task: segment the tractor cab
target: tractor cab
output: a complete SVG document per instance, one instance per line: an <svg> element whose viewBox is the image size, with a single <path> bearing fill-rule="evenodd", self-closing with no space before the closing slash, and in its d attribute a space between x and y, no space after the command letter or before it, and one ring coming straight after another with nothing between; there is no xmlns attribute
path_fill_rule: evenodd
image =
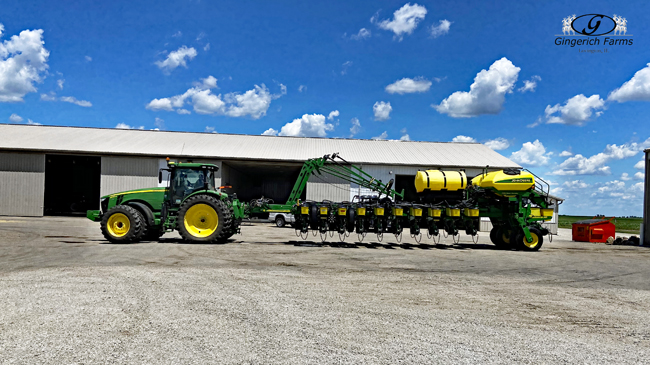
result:
<svg viewBox="0 0 650 365"><path fill-rule="evenodd" d="M180 163L168 162L168 168L159 170L159 182L162 183L163 177L163 171L168 171L169 173L167 188L167 198L171 206L178 206L189 196L200 191L216 191L215 174L218 170L217 166L209 164L189 163Z"/></svg>

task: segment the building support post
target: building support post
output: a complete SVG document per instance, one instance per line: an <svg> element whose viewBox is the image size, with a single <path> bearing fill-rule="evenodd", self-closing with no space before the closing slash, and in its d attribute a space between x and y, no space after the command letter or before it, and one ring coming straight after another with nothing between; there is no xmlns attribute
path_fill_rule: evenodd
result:
<svg viewBox="0 0 650 365"><path fill-rule="evenodd" d="M643 223L642 244L645 246L650 246L650 149L645 149L645 175L644 192Z"/></svg>

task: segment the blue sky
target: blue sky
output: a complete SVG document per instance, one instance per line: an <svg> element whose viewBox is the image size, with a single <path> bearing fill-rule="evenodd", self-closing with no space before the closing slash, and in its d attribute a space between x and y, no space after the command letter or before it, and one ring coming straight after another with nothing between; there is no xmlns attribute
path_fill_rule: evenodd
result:
<svg viewBox="0 0 650 365"><path fill-rule="evenodd" d="M561 212L573 214L642 215L642 150L650 147L650 52L647 19L650 7L646 2L580 1L552 2L506 2L374 1L137 1L88 2L80 1L2 1L0 21L0 122L114 128L135 128L247 134L268 134L355 138L409 139L416 141L480 141L552 182L553 193L567 199ZM633 45L604 46L604 35L599 46L560 46L553 44L566 16L596 13L626 18L627 36L614 39L633 39ZM580 52L607 49L607 53Z"/></svg>

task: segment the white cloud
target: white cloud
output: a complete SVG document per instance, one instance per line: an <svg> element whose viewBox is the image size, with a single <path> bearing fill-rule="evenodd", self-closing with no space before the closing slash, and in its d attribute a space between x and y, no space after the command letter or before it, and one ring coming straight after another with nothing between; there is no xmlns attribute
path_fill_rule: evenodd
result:
<svg viewBox="0 0 650 365"><path fill-rule="evenodd" d="M189 48L185 46L181 46L178 50L170 52L167 57L164 61L158 61L154 63L165 73L167 74L175 69L180 66L187 68L187 61L192 59L197 56L197 51L193 47Z"/></svg>
<svg viewBox="0 0 650 365"><path fill-rule="evenodd" d="M342 64L341 76L347 74L347 72L349 68L353 63L352 61L347 61Z"/></svg>
<svg viewBox="0 0 650 365"><path fill-rule="evenodd" d="M187 90L185 93L167 98L154 99L146 105L146 109L157 111L175 111L180 114L189 114L189 110L182 108L186 103L193 106L195 112L200 114L219 115L225 115L233 117L240 117L249 116L253 119L258 119L265 115L273 99L276 99L286 93L286 87L280 83L281 94L271 94L263 83L261 86L255 85L253 90L249 90L242 94L236 93L229 93L223 96L212 93L212 89L217 88L217 79L212 76L209 76L200 82L195 83L193 87Z"/></svg>
<svg viewBox="0 0 650 365"><path fill-rule="evenodd" d="M85 56L85 60L88 62L91 62L92 61L92 57L88 56Z"/></svg>
<svg viewBox="0 0 650 365"><path fill-rule="evenodd" d="M34 122L33 120L29 119L28 118L27 124L30 125L43 125L40 123Z"/></svg>
<svg viewBox="0 0 650 365"><path fill-rule="evenodd" d="M172 35L172 37L177 38L181 37L182 36L182 32L180 30L178 31Z"/></svg>
<svg viewBox="0 0 650 365"><path fill-rule="evenodd" d="M634 76L630 80L625 82L621 87L614 90L608 95L608 100L618 101L619 103L630 101L650 101L650 63L648 63L646 67L636 72Z"/></svg>
<svg viewBox="0 0 650 365"><path fill-rule="evenodd" d="M263 135L272 136L276 136L278 133L278 131L272 128L270 128L268 129L261 134Z"/></svg>
<svg viewBox="0 0 650 365"><path fill-rule="evenodd" d="M203 48L203 50L207 52L208 51L210 50L210 43L207 43Z"/></svg>
<svg viewBox="0 0 650 365"><path fill-rule="evenodd" d="M236 117L249 116L253 119L258 119L266 114L273 98L268 89L262 84L262 86L255 85L254 89L246 91L244 94L231 93L225 95L225 99L228 104L225 114L232 117Z"/></svg>
<svg viewBox="0 0 650 365"><path fill-rule="evenodd" d="M333 110L335 111L330 112L327 118L328 120L333 121L334 119L335 118L339 116L340 114L338 110Z"/></svg>
<svg viewBox="0 0 650 365"><path fill-rule="evenodd" d="M505 99L505 94L511 92L517 80L520 68L513 65L506 57L494 62L489 69L480 71L475 78L469 92L457 91L442 101L440 105L431 105L440 113L447 114L454 118L465 117L474 117L483 114L498 114L502 109Z"/></svg>
<svg viewBox="0 0 650 365"><path fill-rule="evenodd" d="M629 175L628 173L622 173L621 176L621 180L626 181L628 181L632 179Z"/></svg>
<svg viewBox="0 0 650 365"><path fill-rule="evenodd" d="M144 128L144 126L137 127L133 127L124 123L118 123L115 128L118 129L136 129L143 130Z"/></svg>
<svg viewBox="0 0 650 365"><path fill-rule="evenodd" d="M545 110L546 119L546 123L551 124L564 124L581 126L585 124L596 110L604 108L605 101L596 94L591 96L588 98L581 94L579 94L567 100L565 104L562 107L559 103L552 107L548 105ZM603 111L599 111L595 113L597 117L601 115ZM558 111L561 115L557 115Z"/></svg>
<svg viewBox="0 0 650 365"><path fill-rule="evenodd" d="M40 99L44 101L56 101L57 99L54 93L52 92L49 94L42 94L40 95Z"/></svg>
<svg viewBox="0 0 650 365"><path fill-rule="evenodd" d="M389 119L392 108L389 102L377 101L373 106L373 111L375 120L382 121Z"/></svg>
<svg viewBox="0 0 650 365"><path fill-rule="evenodd" d="M506 149L510 147L510 143L507 139L500 137L495 139L494 139L484 142L484 145L493 150L497 151Z"/></svg>
<svg viewBox="0 0 650 365"><path fill-rule="evenodd" d="M462 135L457 135L459 136L454 137L451 142L460 143L476 143L477 141L476 139L471 137Z"/></svg>
<svg viewBox="0 0 650 365"><path fill-rule="evenodd" d="M378 26L383 29L392 31L397 39L402 40L404 34L411 34L420 21L424 19L427 12L426 8L417 4L412 5L408 3L393 13L393 20L384 20L378 23ZM373 17L371 21L377 18Z"/></svg>
<svg viewBox="0 0 650 365"><path fill-rule="evenodd" d="M528 91L533 92L535 91L537 85L537 81L541 81L541 77L536 75L533 75L530 80L525 80L524 82L524 86L518 89L518 91L524 93Z"/></svg>
<svg viewBox="0 0 650 365"><path fill-rule="evenodd" d="M561 157L569 157L575 155L571 152L566 150L564 151L563 151L558 155Z"/></svg>
<svg viewBox="0 0 650 365"><path fill-rule="evenodd" d="M201 32L197 35L196 40L196 41L200 41L202 39L206 36L206 33L205 32Z"/></svg>
<svg viewBox="0 0 650 365"><path fill-rule="evenodd" d="M637 172L634 174L634 178L639 180L643 180L644 178L644 174L641 172Z"/></svg>
<svg viewBox="0 0 650 365"><path fill-rule="evenodd" d="M305 114L300 118L298 118L284 125L278 135L283 136L312 137L327 137L327 131L330 131L334 129L334 125L326 123L326 116L319 114Z"/></svg>
<svg viewBox="0 0 650 365"><path fill-rule="evenodd" d="M429 30L432 37L436 38L449 32L452 22L449 21L445 19L444 20L440 20L439 24L436 26L437 25L432 25Z"/></svg>
<svg viewBox="0 0 650 365"><path fill-rule="evenodd" d="M70 103L78 105L84 107L91 107L92 103L88 101L83 100L79 100L74 97L70 96L64 96L60 97L61 101Z"/></svg>
<svg viewBox="0 0 650 365"><path fill-rule="evenodd" d="M91 107L92 103L88 101L83 100L79 100L74 97L70 96L67 96L57 97L55 93L53 92L48 93L50 94L41 94L39 98L43 101L61 101L70 103L78 105L84 107Z"/></svg>
<svg viewBox="0 0 650 365"><path fill-rule="evenodd" d="M361 28L357 34L351 36L350 38L354 40L362 40L370 37L372 32L365 28Z"/></svg>
<svg viewBox="0 0 650 365"><path fill-rule="evenodd" d="M538 139L533 142L527 142L523 144L521 150L511 153L510 159L524 166L540 166L545 165L549 162L550 158L546 152L546 150L542 143Z"/></svg>
<svg viewBox="0 0 650 365"><path fill-rule="evenodd" d="M9 119L10 122L15 123L19 123L23 121L24 119L20 116L14 113L15 114L11 114L8 119Z"/></svg>
<svg viewBox="0 0 650 365"><path fill-rule="evenodd" d="M165 124L163 119L156 117L154 123L156 127L160 130L164 130L165 128Z"/></svg>
<svg viewBox="0 0 650 365"><path fill-rule="evenodd" d="M634 165L635 170L636 169L643 170L645 169L645 162L646 161L642 160L638 162Z"/></svg>
<svg viewBox="0 0 650 365"><path fill-rule="evenodd" d="M373 140L386 140L388 136L387 131L385 131L378 136L372 137Z"/></svg>
<svg viewBox="0 0 650 365"><path fill-rule="evenodd" d="M389 93L393 94L395 93L399 94L412 93L420 93L425 92L429 90L432 82L421 77L418 77L414 79L408 78L404 78L386 86L385 90Z"/></svg>
<svg viewBox="0 0 650 365"><path fill-rule="evenodd" d="M159 110L172 111L173 109L170 98L162 98L160 99L153 99L146 107L146 109L157 111ZM44 94L40 96L42 100L43 98Z"/></svg>
<svg viewBox="0 0 650 365"><path fill-rule="evenodd" d="M562 162L551 174L558 175L566 175L570 176L579 175L611 175L611 168L605 164L611 161L619 160L635 156L645 148L650 147L650 138L644 142L625 144L619 146L615 144L608 144L603 152L597 154L587 158L580 154L571 157Z"/></svg>
<svg viewBox="0 0 650 365"><path fill-rule="evenodd" d="M298 91L302 93L304 91L306 91L307 87L305 85L301 85L298 87Z"/></svg>
<svg viewBox="0 0 650 365"><path fill-rule="evenodd" d="M60 89L61 89L62 91L65 80L63 79L59 79L58 81L57 79L57 84L59 88Z"/></svg>
<svg viewBox="0 0 650 365"><path fill-rule="evenodd" d="M204 132L207 133L217 133L217 130L216 132L215 127L206 126Z"/></svg>
<svg viewBox="0 0 650 365"><path fill-rule="evenodd" d="M400 141L410 141L410 136L408 134L404 134L400 137Z"/></svg>
<svg viewBox="0 0 650 365"><path fill-rule="evenodd" d="M43 33L43 29L38 30L25 30L0 43L0 102L19 102L23 101L23 97L28 93L37 91L35 84L42 82L46 74L48 68L47 61L50 53L44 48ZM0 23L0 38L3 34L4 26Z"/></svg>
<svg viewBox="0 0 650 365"><path fill-rule="evenodd" d="M358 118L352 118L351 120L352 126L350 129L350 138L351 138L358 133L361 129L361 125Z"/></svg>

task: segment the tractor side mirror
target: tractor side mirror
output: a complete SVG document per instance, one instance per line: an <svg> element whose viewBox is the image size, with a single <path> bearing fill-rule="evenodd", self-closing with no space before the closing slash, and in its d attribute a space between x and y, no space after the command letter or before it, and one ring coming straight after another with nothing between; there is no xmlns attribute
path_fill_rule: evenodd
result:
<svg viewBox="0 0 650 365"><path fill-rule="evenodd" d="M159 170L158 179L159 184L162 183L162 179L163 175L162 170L162 169Z"/></svg>

